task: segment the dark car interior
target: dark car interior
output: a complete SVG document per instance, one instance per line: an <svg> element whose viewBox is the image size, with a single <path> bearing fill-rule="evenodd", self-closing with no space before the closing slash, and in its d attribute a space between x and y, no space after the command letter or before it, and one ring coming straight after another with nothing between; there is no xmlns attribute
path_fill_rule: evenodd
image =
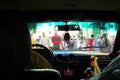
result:
<svg viewBox="0 0 120 80"><path fill-rule="evenodd" d="M44 80L48 80L46 79L53 80L80 80L80 79L85 77L83 73L84 70L89 66L90 66L90 60L91 54L84 55L84 54L80 53L85 51L65 51L59 50L61 51L55 51L51 49L49 49L43 45L39 44L31 44L31 38L30 33L28 27L28 23L44 22L51 21L63 21L65 22L74 20L77 21L88 21L90 20L95 21L114 22L118 23L118 26L120 23L120 10L119 1L117 0L112 0L106 1L102 0L97 2L96 0L88 1L90 0L78 0L80 1L66 0L67 1L62 0L58 1L54 0L50 1L44 0L25 0L27 1L19 0L11 0L13 1L6 0L2 0L0 4L0 26L1 30L0 33L1 39L0 37L1 53L0 60L1 64L0 69L1 67L0 73L1 71L1 78L3 78L7 80L10 79L19 79ZM33 50L37 52L41 55L52 65L53 69L26 69L27 64L29 63L31 54L31 50ZM98 59L99 68L100 67L102 71L112 60L114 58L118 56L117 52L120 48L119 44L120 40L119 35L120 37L120 26L119 26L117 32L114 45L113 50L109 55L100 55L96 56L100 59ZM73 71L73 74L67 75L64 74L64 71L68 69L68 68ZM120 73L118 70L109 75L115 76L115 78L119 76L120 75L115 75ZM69 30L81 30L78 28L71 28L68 26L66 27L69 27ZM38 48L38 49L31 48L35 46L43 48L43 49ZM61 30L65 30L62 28L58 29ZM111 76L111 80L114 78L112 77ZM62 54L57 54L60 52ZM66 26L61 26L64 27Z"/></svg>

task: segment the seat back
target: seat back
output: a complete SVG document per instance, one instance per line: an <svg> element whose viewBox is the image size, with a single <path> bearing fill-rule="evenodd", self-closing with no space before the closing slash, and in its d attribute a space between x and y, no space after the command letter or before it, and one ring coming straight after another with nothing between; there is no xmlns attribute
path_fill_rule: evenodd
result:
<svg viewBox="0 0 120 80"><path fill-rule="evenodd" d="M31 80L48 80L46 79L53 80L60 80L61 79L60 72L54 69L25 69L24 75L26 75L24 77L26 78L24 79Z"/></svg>
<svg viewBox="0 0 120 80"><path fill-rule="evenodd" d="M56 80L60 79L60 75L58 71L54 70L43 70L37 69L39 70L33 70L29 69L24 71L25 68L28 64L30 60L31 48L31 41L30 36L27 25L24 21L24 20L20 15L15 12L9 11L1 11L0 14L0 32L0 50L1 50L0 54L0 62L1 64L0 69L2 74L0 75L2 78L2 76L7 79L14 78L18 80L19 78L20 80L24 79L25 76L26 78L27 79L31 79L36 80L34 79L37 75L37 78L42 79L47 77L45 76L47 76L51 75L50 80Z"/></svg>
<svg viewBox="0 0 120 80"><path fill-rule="evenodd" d="M18 14L14 13L16 12L6 11L1 11L0 14L0 38L1 36L0 41L1 43L0 44L1 48L0 46L1 53L0 51L1 54L0 59L1 66L0 66L2 74L1 76L10 76L5 78L14 77L15 77L20 74L24 71L24 67L27 65L30 58L30 49L31 51L30 39L29 35L28 30L25 23L19 18Z"/></svg>
<svg viewBox="0 0 120 80"><path fill-rule="evenodd" d="M109 75L108 80L120 80L120 69L117 69L115 70Z"/></svg>

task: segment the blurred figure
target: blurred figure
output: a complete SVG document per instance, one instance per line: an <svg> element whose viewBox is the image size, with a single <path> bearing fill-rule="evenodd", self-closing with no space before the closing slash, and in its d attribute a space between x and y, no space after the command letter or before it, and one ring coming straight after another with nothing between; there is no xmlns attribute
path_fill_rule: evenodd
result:
<svg viewBox="0 0 120 80"><path fill-rule="evenodd" d="M115 36L112 36L111 40L110 44L111 42L112 49L112 51L114 46L115 40Z"/></svg>
<svg viewBox="0 0 120 80"><path fill-rule="evenodd" d="M85 47L87 46L87 43L85 37L81 36L80 45L81 49L83 50L86 49L82 47Z"/></svg>
<svg viewBox="0 0 120 80"><path fill-rule="evenodd" d="M42 35L43 35L41 39L41 44L47 47L48 49L50 46L50 40L49 39L43 31Z"/></svg>
<svg viewBox="0 0 120 80"><path fill-rule="evenodd" d="M36 39L33 35L32 33L31 35L31 44L36 44ZM31 48L36 48L36 46L35 46Z"/></svg>
<svg viewBox="0 0 120 80"><path fill-rule="evenodd" d="M31 36L31 44L36 44L36 40L34 36L33 35L32 33Z"/></svg>
<svg viewBox="0 0 120 80"><path fill-rule="evenodd" d="M41 44L41 37L40 34L36 40L36 44Z"/></svg>
<svg viewBox="0 0 120 80"><path fill-rule="evenodd" d="M103 33L101 42L101 46L106 48L101 48L102 53L103 52L107 52L105 53L109 52L108 53L112 52L112 46L109 39L108 38L108 34L107 33Z"/></svg>
<svg viewBox="0 0 120 80"><path fill-rule="evenodd" d="M101 35L99 34L97 34L96 37L93 42L93 47L97 47L98 48L93 48L93 50L97 51L101 51L101 47L100 49L101 45Z"/></svg>
<svg viewBox="0 0 120 80"><path fill-rule="evenodd" d="M57 32L54 33L56 34L52 36L53 49L56 50L60 50L61 49L60 46L61 45L63 49L64 49L64 48L61 38L57 33Z"/></svg>
<svg viewBox="0 0 120 80"><path fill-rule="evenodd" d="M70 35L68 31L64 34L65 47L66 50L69 50L70 48Z"/></svg>
<svg viewBox="0 0 120 80"><path fill-rule="evenodd" d="M83 37L78 36L78 37L75 41L74 39L74 43L73 50L77 50L82 49L82 50L86 48L82 48L87 46L85 37L81 36Z"/></svg>
<svg viewBox="0 0 120 80"><path fill-rule="evenodd" d="M74 43L74 39L72 37L70 40L70 50L73 50Z"/></svg>
<svg viewBox="0 0 120 80"><path fill-rule="evenodd" d="M73 50L79 50L80 46L80 36L78 36L76 40L75 38L74 41Z"/></svg>
<svg viewBox="0 0 120 80"><path fill-rule="evenodd" d="M90 40L89 38L88 42L88 46L92 47L93 46L94 36L92 33ZM89 48L89 50L93 50L93 48Z"/></svg>

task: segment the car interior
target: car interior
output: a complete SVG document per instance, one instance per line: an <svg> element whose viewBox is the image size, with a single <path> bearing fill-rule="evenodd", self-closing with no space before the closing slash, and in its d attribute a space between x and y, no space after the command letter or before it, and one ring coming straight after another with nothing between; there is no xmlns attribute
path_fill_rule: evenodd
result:
<svg viewBox="0 0 120 80"><path fill-rule="evenodd" d="M98 1L94 0L91 1L87 0L62 0L58 1L54 0L17 0L1 0L0 5L0 33L1 39L0 37L1 53L0 60L1 64L0 69L1 67L1 78L6 80L11 79L18 79L45 80L88 80L92 77L98 75L103 72L104 68L110 65L110 64L115 58L119 56L118 52L120 49L119 43L120 41L120 6L118 0L112 0L106 1L102 0ZM113 45L111 42L110 46L112 45L108 51L98 51L102 50L107 48L103 46L93 46L88 45L88 41L93 33L94 37L94 41L99 33L100 37L101 35L100 40L104 39L103 38L102 34L107 33L110 41L114 40ZM53 68L36 68L36 63L40 66L47 65L47 63L42 64L42 61L38 61L38 62L34 63L34 58L32 64L34 68L27 68L31 59L31 55L32 57L31 51L35 51L39 55L43 57L42 59L47 61ZM111 73L105 78L111 80L115 79L119 80L120 78L118 74L120 74L120 69L113 69ZM58 50L54 49L54 41L53 37L54 33L60 35L59 40L63 46L60 45ZM82 43L75 45L75 41L79 41L79 37L86 40L86 46L81 46ZM74 42L73 46L68 47L71 43L66 39L64 37L65 33L69 33L71 41L73 40ZM42 44L42 40L45 41L44 36L47 36L49 40ZM35 43L33 43L33 36L35 39ZM96 61L93 64L92 61ZM48 41L50 43L47 45ZM37 58L36 56L36 60L38 60ZM41 42L38 41L41 40Z"/></svg>

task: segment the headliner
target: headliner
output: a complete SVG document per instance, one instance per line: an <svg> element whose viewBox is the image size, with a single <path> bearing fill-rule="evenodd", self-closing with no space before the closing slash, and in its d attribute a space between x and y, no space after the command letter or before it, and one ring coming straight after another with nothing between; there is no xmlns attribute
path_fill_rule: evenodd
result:
<svg viewBox="0 0 120 80"><path fill-rule="evenodd" d="M24 11L33 11L48 10L90 10L105 11L111 11L120 12L120 1L118 0L1 0L0 3L0 9L12 9Z"/></svg>

